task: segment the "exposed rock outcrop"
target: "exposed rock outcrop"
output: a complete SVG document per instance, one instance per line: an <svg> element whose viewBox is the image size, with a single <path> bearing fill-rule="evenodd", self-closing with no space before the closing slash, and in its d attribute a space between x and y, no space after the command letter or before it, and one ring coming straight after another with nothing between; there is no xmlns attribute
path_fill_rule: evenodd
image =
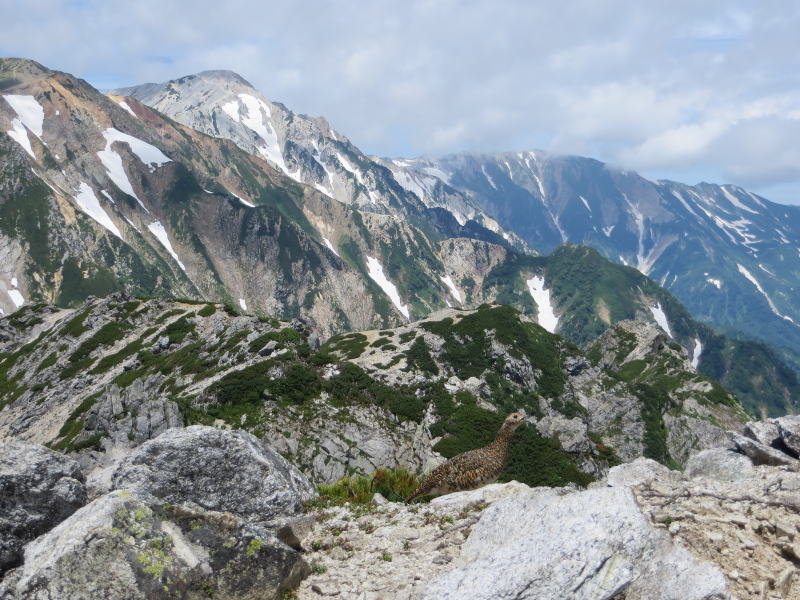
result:
<svg viewBox="0 0 800 600"><path fill-rule="evenodd" d="M0 575L7 569L20 563L23 546L61 522L86 503L86 493L84 485L84 476L75 460L41 446L18 441L0 442Z"/></svg>
<svg viewBox="0 0 800 600"><path fill-rule="evenodd" d="M50 532L38 538L26 546L24 565L10 573L0 585L0 598L7 600L50 598L130 600L182 597L220 597L234 600L259 598L278 599L284 590L297 585L309 568L298 553L277 539L270 531L253 525L229 513L210 511L190 503L168 504L141 492L116 491L100 497L78 511Z"/></svg>
<svg viewBox="0 0 800 600"><path fill-rule="evenodd" d="M530 489L491 506L476 525L463 547L454 569L433 579L422 596L427 600L514 598L544 600L611 598L624 591L626 600L680 599L684 600L722 598L728 593L723 574L711 564L697 561L684 549L673 544L665 532L656 530L642 514L630 490L624 487L609 487L577 492L548 489Z"/></svg>
<svg viewBox="0 0 800 600"><path fill-rule="evenodd" d="M148 493L165 502L172 503L191 501L209 510L229 512L241 518L261 522L294 515L302 511L302 502L315 496L316 492L307 477L277 453L244 430L230 431L203 426L191 426L186 428L174 428L138 447L119 466L111 480L113 489L127 489Z"/></svg>

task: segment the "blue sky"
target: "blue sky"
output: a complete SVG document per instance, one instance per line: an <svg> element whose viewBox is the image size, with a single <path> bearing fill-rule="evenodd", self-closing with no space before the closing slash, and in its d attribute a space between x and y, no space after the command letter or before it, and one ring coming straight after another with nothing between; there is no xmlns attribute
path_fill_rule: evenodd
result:
<svg viewBox="0 0 800 600"><path fill-rule="evenodd" d="M534 149L591 156L650 176L694 183L701 180L737 184L780 202L800 203L800 5L794 2L682 1L625 2L608 0L518 1L415 0L397 1L192 1L0 0L3 27L0 55L30 57L51 68L70 72L101 88L165 80L207 69L225 68L237 71L266 95L297 112L323 116L365 152L385 156L411 156L462 151L498 151Z"/></svg>

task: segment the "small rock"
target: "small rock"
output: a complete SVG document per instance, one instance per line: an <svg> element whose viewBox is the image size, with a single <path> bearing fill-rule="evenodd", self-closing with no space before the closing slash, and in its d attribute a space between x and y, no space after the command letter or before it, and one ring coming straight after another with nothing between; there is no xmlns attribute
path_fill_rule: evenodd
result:
<svg viewBox="0 0 800 600"><path fill-rule="evenodd" d="M336 547L332 548L329 554L331 558L341 561L347 560L349 556L348 552L339 546L334 546Z"/></svg>
<svg viewBox="0 0 800 600"><path fill-rule="evenodd" d="M778 537L786 537L793 540L796 530L796 528L793 524L781 519L775 519L772 523L775 529L775 532Z"/></svg>
<svg viewBox="0 0 800 600"><path fill-rule="evenodd" d="M770 421L750 421L742 428L742 433L746 436L758 442L767 446L772 446L780 437L777 425Z"/></svg>
<svg viewBox="0 0 800 600"><path fill-rule="evenodd" d="M308 344L312 352L319 350L321 343L319 335L315 332L312 332L308 337Z"/></svg>
<svg viewBox="0 0 800 600"><path fill-rule="evenodd" d="M453 559L446 553L441 553L435 557L432 562L437 565L441 565L450 563Z"/></svg>
<svg viewBox="0 0 800 600"><path fill-rule="evenodd" d="M640 457L632 462L615 466L610 469L607 476L607 484L611 487L629 487L651 482L657 479L662 479L667 480L679 478L679 473L672 471L665 466L649 458Z"/></svg>
<svg viewBox="0 0 800 600"><path fill-rule="evenodd" d="M784 598L788 597L787 595L792 585L792 580L795 570L793 567L787 567L779 576L775 583L775 589L779 591Z"/></svg>
<svg viewBox="0 0 800 600"><path fill-rule="evenodd" d="M747 456L724 448L715 448L702 451L692 455L686 465L684 475L691 478L696 477L705 477L721 481L729 481L747 478L753 475L753 464Z"/></svg>
<svg viewBox="0 0 800 600"><path fill-rule="evenodd" d="M257 353L262 356L268 356L273 353L273 352L277 346L277 342L274 340L271 340Z"/></svg>
<svg viewBox="0 0 800 600"><path fill-rule="evenodd" d="M731 433L731 440L738 450L748 456L752 461L754 465L790 466L796 469L800 466L800 461L795 459L781 451L765 445L741 434Z"/></svg>
<svg viewBox="0 0 800 600"><path fill-rule="evenodd" d="M169 348L171 344L169 338L166 336L160 336L151 348L151 352L154 354L158 354L163 351Z"/></svg>

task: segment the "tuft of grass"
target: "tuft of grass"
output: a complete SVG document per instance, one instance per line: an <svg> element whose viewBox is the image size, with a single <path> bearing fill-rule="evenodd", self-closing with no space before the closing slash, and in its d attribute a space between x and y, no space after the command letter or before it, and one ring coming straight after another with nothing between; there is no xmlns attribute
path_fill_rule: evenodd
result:
<svg viewBox="0 0 800 600"><path fill-rule="evenodd" d="M378 469L370 476L357 476L349 475L331 485L322 485L318 487L319 497L307 504L307 507L324 507L342 505L346 503L365 506L371 504L374 493L381 493L388 501L400 502L412 494L419 484L419 478L405 470Z"/></svg>

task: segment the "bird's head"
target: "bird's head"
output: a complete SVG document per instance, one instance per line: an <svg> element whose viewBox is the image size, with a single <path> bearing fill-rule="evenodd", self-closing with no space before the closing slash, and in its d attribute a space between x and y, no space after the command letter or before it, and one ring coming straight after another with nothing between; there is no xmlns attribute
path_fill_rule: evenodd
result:
<svg viewBox="0 0 800 600"><path fill-rule="evenodd" d="M514 430L520 425L526 421L526 417L525 413L521 411L517 411L512 413L507 416L504 422L503 427L505 429L509 429Z"/></svg>

